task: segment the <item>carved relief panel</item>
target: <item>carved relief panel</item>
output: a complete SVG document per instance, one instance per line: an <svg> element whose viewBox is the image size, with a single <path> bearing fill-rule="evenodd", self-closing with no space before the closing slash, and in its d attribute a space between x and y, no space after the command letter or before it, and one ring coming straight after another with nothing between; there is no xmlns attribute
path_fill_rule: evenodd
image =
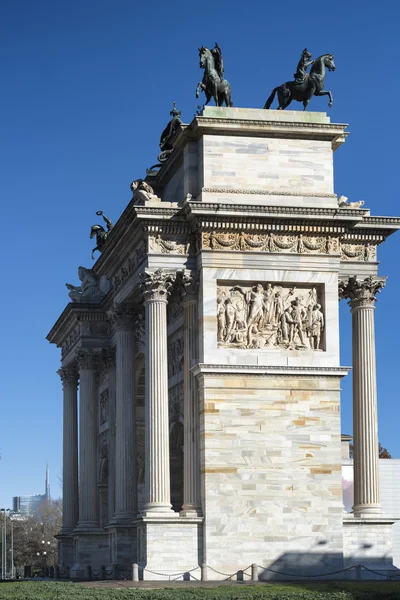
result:
<svg viewBox="0 0 400 600"><path fill-rule="evenodd" d="M217 288L217 338L219 347L245 349L253 349L272 348L294 350L323 350L323 344L325 321L322 299L322 288L309 285L297 287L286 284L282 285L266 283L236 285L221 283Z"/></svg>

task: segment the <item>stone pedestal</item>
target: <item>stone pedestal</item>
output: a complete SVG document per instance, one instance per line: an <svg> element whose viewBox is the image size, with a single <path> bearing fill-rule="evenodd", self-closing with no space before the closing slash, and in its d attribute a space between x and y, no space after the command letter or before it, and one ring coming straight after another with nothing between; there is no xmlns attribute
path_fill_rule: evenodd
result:
<svg viewBox="0 0 400 600"><path fill-rule="evenodd" d="M170 580L175 573L174 579L184 579L184 573L196 569L192 574L200 580L200 572L202 537L202 518L181 517L174 515L166 521L158 518L145 517L138 521L138 565L143 568L143 579L147 581L156 580Z"/></svg>

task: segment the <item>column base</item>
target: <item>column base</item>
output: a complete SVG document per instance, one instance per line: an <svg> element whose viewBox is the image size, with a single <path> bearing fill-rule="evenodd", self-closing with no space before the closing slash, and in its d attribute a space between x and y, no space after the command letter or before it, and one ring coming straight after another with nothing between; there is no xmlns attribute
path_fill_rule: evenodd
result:
<svg viewBox="0 0 400 600"><path fill-rule="evenodd" d="M132 512L130 513L123 513L115 514L109 523L110 526L130 526L132 522L136 517L136 515Z"/></svg>
<svg viewBox="0 0 400 600"><path fill-rule="evenodd" d="M102 531L102 529L100 526L98 521L80 521L76 527L73 531L76 532L81 532L90 530L97 531Z"/></svg>
<svg viewBox="0 0 400 600"><path fill-rule="evenodd" d="M381 504L359 504L353 506L353 513L355 518L374 518L377 516L383 516L383 512Z"/></svg>
<svg viewBox="0 0 400 600"><path fill-rule="evenodd" d="M179 514L184 517L197 517L201 516L202 513L201 508L199 505L191 504L183 504L182 509Z"/></svg>
<svg viewBox="0 0 400 600"><path fill-rule="evenodd" d="M140 514L141 517L158 517L165 518L176 517L180 514L173 511L171 504L153 503L146 503L143 507Z"/></svg>

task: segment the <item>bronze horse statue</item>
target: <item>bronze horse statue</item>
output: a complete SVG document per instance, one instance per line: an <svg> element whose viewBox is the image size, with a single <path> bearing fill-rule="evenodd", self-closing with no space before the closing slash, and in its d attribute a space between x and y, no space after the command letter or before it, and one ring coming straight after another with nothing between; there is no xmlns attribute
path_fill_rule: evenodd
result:
<svg viewBox="0 0 400 600"><path fill-rule="evenodd" d="M92 258L94 261L94 253L97 249L101 253L102 251L109 233L113 227L113 223L103 213L103 211L97 211L95 215L102 216L105 222L107 227L107 232L102 225L94 224L91 228L90 238L96 237L96 247L92 251Z"/></svg>
<svg viewBox="0 0 400 600"><path fill-rule="evenodd" d="M325 67L330 71L335 71L334 56L331 54L325 54L315 60L309 74L306 73L303 82L299 83L295 81L287 82L275 88L274 89L264 105L264 109L269 109L277 92L278 96L279 103L278 110L283 110L288 107L292 100L302 102L305 111L312 96L320 96L329 95L329 102L328 106L331 107L333 103L333 98L331 92L324 89Z"/></svg>
<svg viewBox="0 0 400 600"><path fill-rule="evenodd" d="M231 96L231 88L229 82L223 78L224 69L221 50L216 42L215 47L211 50L205 47L199 48L200 65L205 71L202 81L198 85L196 91L196 97L198 98L202 89L206 95L206 103L207 105L213 96L216 106L222 106L223 102L229 107L233 106Z"/></svg>

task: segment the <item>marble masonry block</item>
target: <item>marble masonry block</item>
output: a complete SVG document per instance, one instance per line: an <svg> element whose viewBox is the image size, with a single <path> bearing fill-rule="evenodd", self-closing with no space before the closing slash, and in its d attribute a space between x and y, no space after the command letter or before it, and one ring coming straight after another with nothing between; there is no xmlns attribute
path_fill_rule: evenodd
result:
<svg viewBox="0 0 400 600"><path fill-rule="evenodd" d="M200 387L200 442L203 509L206 521L204 544L207 564L225 573L244 569L253 562L272 568L284 565L288 572L321 572L342 568L343 558L341 457L340 410L340 377L274 376L261 376L240 374L229 376L208 373L198 375Z"/></svg>
<svg viewBox="0 0 400 600"><path fill-rule="evenodd" d="M216 135L204 135L203 144L204 151L203 184L205 190L242 190L243 195L250 191L287 192L290 196L290 190L305 196L319 194L323 196L333 194L333 163L331 142L316 140L295 140Z"/></svg>

